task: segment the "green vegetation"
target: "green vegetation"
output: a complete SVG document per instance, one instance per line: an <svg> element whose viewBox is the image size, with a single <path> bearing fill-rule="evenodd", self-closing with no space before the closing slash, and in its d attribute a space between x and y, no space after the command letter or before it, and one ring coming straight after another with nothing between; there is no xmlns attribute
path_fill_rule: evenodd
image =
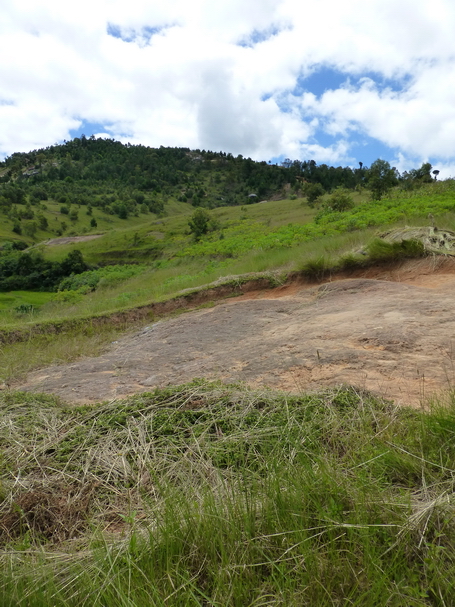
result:
<svg viewBox="0 0 455 607"><path fill-rule="evenodd" d="M455 470L455 405L433 406L429 412L400 409L351 388L297 396L198 382L134 397L127 400L76 408L61 404L52 397L20 393L1 393L1 489L4 499L0 512L3 569L0 578L3 605L105 606L110 605L252 605L321 606L338 604L431 606L452 604L455 580L454 474Z"/></svg>
<svg viewBox="0 0 455 607"><path fill-rule="evenodd" d="M291 395L195 381L191 384L91 406L73 407L48 396L0 390L0 545L2 605L72 607L166 605L266 605L441 606L453 604L455 571L454 484L455 472L455 404L451 394L444 408L433 402L428 411L403 410L350 387L309 395ZM204 284L237 286L260 275L277 285L296 272L310 280L323 280L329 273L422 256L428 251L417 237L384 242L377 232L411 225L432 226L429 240L448 240L435 224L454 229L455 182L432 179L430 164L401 175L384 160L356 170L288 159L278 166L208 151L123 145L115 141L81 137L63 145L12 156L0 165L0 353L0 384L16 380L33 369L98 353L121 332L154 319L159 303L176 297L183 307ZM93 236L88 240L43 244L52 237Z"/></svg>
<svg viewBox="0 0 455 607"><path fill-rule="evenodd" d="M0 261L17 255L61 264L75 250L81 250L83 263L92 266L90 270L71 276L72 271L58 277L48 288L61 291L37 305L30 301L0 306L2 331L0 338L7 343L27 339L28 355L24 357L23 344L3 345L0 381L11 381L38 366L66 361L88 351L91 343L97 351L112 340L112 331L128 328L128 316L109 330L94 320L175 297L182 290L199 288L221 278L260 272L272 273L281 283L293 272L300 272L311 280L320 280L336 269L349 270L382 260L392 261L423 254L415 245L382 245L382 253L372 244L381 230L407 225L428 225L427 213L433 213L436 223L454 229L455 183L450 180L424 184L417 190L394 190L389 197L371 203L368 193L337 191L325 197L319 209L313 210L300 198L205 210L214 229L195 241L188 223L195 211L190 205L172 215L112 230L91 241L37 247L21 254L22 241L8 241L1 252ZM355 206L344 211L334 210L330 203L340 195L353 200ZM98 333L97 340L85 335L85 326ZM53 334L51 345L36 333Z"/></svg>
<svg viewBox="0 0 455 607"><path fill-rule="evenodd" d="M378 158L371 166L368 175L368 185L371 190L373 200L379 200L392 189L393 186L397 185L398 181L398 174L395 168L392 168L388 162Z"/></svg>
<svg viewBox="0 0 455 607"><path fill-rule="evenodd" d="M420 241L412 240L403 240L400 242L389 243L380 239L375 239L369 244L368 249L369 258L373 261L397 261L406 258L414 258L423 257L425 254L425 250L424 246Z"/></svg>
<svg viewBox="0 0 455 607"><path fill-rule="evenodd" d="M58 285L63 277L79 274L86 271L88 267L84 261L80 250L72 250L61 263L45 260L41 254L36 252L9 252L0 256L0 291L5 291L35 289L50 290Z"/></svg>
<svg viewBox="0 0 455 607"><path fill-rule="evenodd" d="M52 294L44 292L22 291L11 291L7 293L0 293L0 311L4 311L13 309L14 310L21 306L32 306L35 311L41 306L48 302L52 298Z"/></svg>

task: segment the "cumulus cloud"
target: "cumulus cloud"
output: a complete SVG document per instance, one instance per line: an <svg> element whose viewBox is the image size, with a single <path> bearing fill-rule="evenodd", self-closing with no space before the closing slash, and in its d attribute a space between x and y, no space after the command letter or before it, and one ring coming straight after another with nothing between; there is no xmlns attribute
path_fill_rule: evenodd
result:
<svg viewBox="0 0 455 607"><path fill-rule="evenodd" d="M404 166L408 160L436 159L447 173L455 163L455 56L452 43L455 26L455 5L449 0L435 0L431 5L424 0L370 0L367 5L362 0L318 0L257 0L251 4L240 0L169 0L165 3L152 3L147 0L114 0L80 1L77 6L52 0L2 0L0 27L0 82L0 151L3 155L44 146L72 137L70 133L85 123L101 124L101 131L119 139L149 145L185 146L226 151L259 159L285 156L338 164L355 162L353 150L364 137L389 147L391 155ZM325 70L342 77L327 81L326 91L316 92L310 88L311 76Z"/></svg>

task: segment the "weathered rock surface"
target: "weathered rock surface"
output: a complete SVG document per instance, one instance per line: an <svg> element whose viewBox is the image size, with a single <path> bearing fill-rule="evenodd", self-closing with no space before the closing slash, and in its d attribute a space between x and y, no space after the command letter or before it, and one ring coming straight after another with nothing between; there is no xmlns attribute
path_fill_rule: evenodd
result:
<svg viewBox="0 0 455 607"><path fill-rule="evenodd" d="M56 393L68 401L78 403L112 399L166 385L186 382L196 377L217 378L227 382L242 381L255 386L268 386L293 392L310 390L347 383L375 392L400 404L419 405L423 399L452 387L454 381L455 295L455 263L432 270L429 259L404 265L396 272L376 272L377 279L370 278L372 271L363 273L365 277L349 278L316 286L290 285L277 289L252 293L219 303L213 307L186 313L174 318L160 321L114 343L106 353L96 358L86 358L69 365L49 367L32 373L19 389Z"/></svg>

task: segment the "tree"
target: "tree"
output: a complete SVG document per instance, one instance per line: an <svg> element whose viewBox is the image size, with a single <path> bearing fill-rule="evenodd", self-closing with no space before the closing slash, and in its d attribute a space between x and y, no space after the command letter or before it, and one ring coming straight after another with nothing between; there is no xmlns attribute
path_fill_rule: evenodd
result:
<svg viewBox="0 0 455 607"><path fill-rule="evenodd" d="M372 163L367 175L367 180L368 186L371 191L373 200L379 200L394 186L398 183L397 175L397 171L395 167L391 167L389 162L378 158L376 161Z"/></svg>
<svg viewBox="0 0 455 607"><path fill-rule="evenodd" d="M125 204L121 204L118 208L118 217L121 219L127 219L128 217L128 210Z"/></svg>
<svg viewBox="0 0 455 607"><path fill-rule="evenodd" d="M89 266L84 262L82 254L79 249L75 249L69 253L65 259L60 264L63 275L68 276L73 273L78 274L88 270Z"/></svg>
<svg viewBox="0 0 455 607"><path fill-rule="evenodd" d="M410 172L414 173L414 178L424 183L428 183L432 182L431 171L432 167L431 163L426 162L428 163L423 163L419 169Z"/></svg>
<svg viewBox="0 0 455 607"><path fill-rule="evenodd" d="M324 195L325 191L323 187L320 183L311 183L306 185L304 189L304 194L306 195L309 206L313 206L317 202L318 198Z"/></svg>
<svg viewBox="0 0 455 607"><path fill-rule="evenodd" d="M324 207L333 211L345 211L350 209L354 207L354 203L349 191L350 190L340 187L335 189L335 190L327 200Z"/></svg>
<svg viewBox="0 0 455 607"><path fill-rule="evenodd" d="M206 210L202 208L198 208L193 214L191 218L188 223L191 232L194 236L196 240L199 240L201 236L207 234L209 230L210 214Z"/></svg>
<svg viewBox="0 0 455 607"><path fill-rule="evenodd" d="M98 227L97 226L97 222L95 218L93 216L90 222L90 226L94 228Z"/></svg>
<svg viewBox="0 0 455 607"><path fill-rule="evenodd" d="M23 228L25 235L30 236L28 237L34 238L35 235L38 227L36 222L34 221L26 221Z"/></svg>
<svg viewBox="0 0 455 607"><path fill-rule="evenodd" d="M44 215L40 214L37 216L39 228L42 230L46 230L48 227L48 221L46 217Z"/></svg>

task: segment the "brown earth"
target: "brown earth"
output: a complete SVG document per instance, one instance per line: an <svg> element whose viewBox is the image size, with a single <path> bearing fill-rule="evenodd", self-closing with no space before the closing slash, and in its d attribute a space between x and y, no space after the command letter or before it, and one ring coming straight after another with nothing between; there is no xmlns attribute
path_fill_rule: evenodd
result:
<svg viewBox="0 0 455 607"><path fill-rule="evenodd" d="M19 389L54 393L73 403L93 402L116 398L170 384L184 383L196 377L219 378L226 382L243 381L254 386L268 386L292 392L299 392L347 383L375 392L400 404L418 406L427 398L450 389L455 381L455 318L454 313L455 259L432 256L422 260L405 262L393 268L379 267L360 270L350 276L339 275L324 284L312 285L296 282L278 288L252 291L235 298L225 299L210 308L200 309L169 319L161 320L114 342L102 356L82 359L69 365L49 367L32 373Z"/></svg>

